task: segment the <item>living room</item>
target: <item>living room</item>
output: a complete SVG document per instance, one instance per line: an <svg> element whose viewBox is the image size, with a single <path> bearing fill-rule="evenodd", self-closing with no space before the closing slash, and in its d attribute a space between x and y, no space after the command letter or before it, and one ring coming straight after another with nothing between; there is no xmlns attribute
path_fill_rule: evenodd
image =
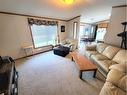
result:
<svg viewBox="0 0 127 95"><path fill-rule="evenodd" d="M103 86L106 85L108 78L107 72L105 78L97 71L95 78L93 78L93 71L88 72L84 71L82 73L82 79L79 78L79 73L80 68L74 63L78 63L77 59L74 57L73 52L77 52L85 57L86 56L88 60L92 62L91 57L94 59L94 56L89 55L87 51L94 50L95 45L99 42L103 45L99 47L99 45L95 48L105 47L105 49L103 53L98 50L99 54L103 55L108 56L108 61L111 60L116 63L126 63L127 56L126 55L126 33L125 36L125 45L122 41L122 37L116 36L126 30L127 19L127 6L125 0L106 1L102 0L62 0L41 0L21 1L11 0L9 1L5 0L0 2L0 50L0 57L9 56L14 59L16 67L18 74L18 90L16 94L23 95L38 95L42 94L49 95L83 95L100 95L126 95L126 89L127 77L126 70L123 70L127 65L120 65L118 69L121 70L120 66L124 74L120 76L124 79L118 78L116 82L120 82L121 84L116 83L112 83L108 88L115 87L106 91L107 87ZM58 50L60 46L66 46L70 48L70 53L68 51L64 58L58 55L62 53ZM85 36L82 37L83 41L80 41L82 36L81 29L82 26L85 26L87 32L94 31L90 33L90 38L93 32L92 40ZM108 50L106 48L110 45L116 48L110 51L114 55L107 54ZM104 35L97 32L99 28L103 28L106 31ZM123 54L118 57L114 57L121 49ZM54 53L55 49L59 51ZM76 38L76 42L72 41ZM0 84L0 88L4 85ZM63 45L68 43L70 45ZM2 71L2 68L0 68L0 72ZM15 95L13 94L6 94L9 95ZM74 61L71 61L72 57ZM120 59L122 56L122 62ZM116 68L115 66L110 68ZM102 44L106 44L106 46ZM81 43L83 46L82 48Z"/></svg>

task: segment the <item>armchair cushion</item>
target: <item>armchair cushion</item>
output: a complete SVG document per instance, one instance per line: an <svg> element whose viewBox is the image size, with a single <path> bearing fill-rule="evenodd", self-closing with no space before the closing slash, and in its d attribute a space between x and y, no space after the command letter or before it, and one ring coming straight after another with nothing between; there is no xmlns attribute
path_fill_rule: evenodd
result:
<svg viewBox="0 0 127 95"><path fill-rule="evenodd" d="M61 42L62 47L63 46L71 48L70 49L70 51L72 51L76 49L78 44L78 40L76 39L71 39L73 40L69 39L67 39Z"/></svg>

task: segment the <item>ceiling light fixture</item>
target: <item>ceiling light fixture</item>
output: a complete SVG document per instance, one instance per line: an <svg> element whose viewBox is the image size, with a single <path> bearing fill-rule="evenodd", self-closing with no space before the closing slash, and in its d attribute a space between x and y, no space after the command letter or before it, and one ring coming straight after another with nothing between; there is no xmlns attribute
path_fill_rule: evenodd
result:
<svg viewBox="0 0 127 95"><path fill-rule="evenodd" d="M67 4L73 4L75 0L62 0Z"/></svg>

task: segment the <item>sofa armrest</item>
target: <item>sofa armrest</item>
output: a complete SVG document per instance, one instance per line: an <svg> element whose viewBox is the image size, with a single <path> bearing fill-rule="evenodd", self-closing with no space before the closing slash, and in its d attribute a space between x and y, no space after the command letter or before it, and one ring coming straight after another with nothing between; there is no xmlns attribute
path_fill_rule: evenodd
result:
<svg viewBox="0 0 127 95"><path fill-rule="evenodd" d="M126 69L127 65L125 64L115 64L117 65L113 65L109 68L111 69L108 74L107 77L106 81L111 83L117 87L123 90L123 91L127 91L126 86L127 80Z"/></svg>
<svg viewBox="0 0 127 95"><path fill-rule="evenodd" d="M96 51L96 45L87 45L85 48L86 50L91 51Z"/></svg>
<svg viewBox="0 0 127 95"><path fill-rule="evenodd" d="M110 70L113 69L126 73L127 71L127 64L125 63L120 63L122 64L118 63L120 64L113 65L109 67Z"/></svg>
<svg viewBox="0 0 127 95"><path fill-rule="evenodd" d="M72 51L76 49L76 45L74 44L70 44L69 47L70 47L70 51Z"/></svg>

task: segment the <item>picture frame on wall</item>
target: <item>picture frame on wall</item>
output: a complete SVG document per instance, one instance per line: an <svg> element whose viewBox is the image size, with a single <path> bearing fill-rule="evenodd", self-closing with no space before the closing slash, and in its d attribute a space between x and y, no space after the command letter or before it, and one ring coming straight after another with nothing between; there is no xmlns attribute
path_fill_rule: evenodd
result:
<svg viewBox="0 0 127 95"><path fill-rule="evenodd" d="M65 26L62 25L61 28L61 32L65 32Z"/></svg>

